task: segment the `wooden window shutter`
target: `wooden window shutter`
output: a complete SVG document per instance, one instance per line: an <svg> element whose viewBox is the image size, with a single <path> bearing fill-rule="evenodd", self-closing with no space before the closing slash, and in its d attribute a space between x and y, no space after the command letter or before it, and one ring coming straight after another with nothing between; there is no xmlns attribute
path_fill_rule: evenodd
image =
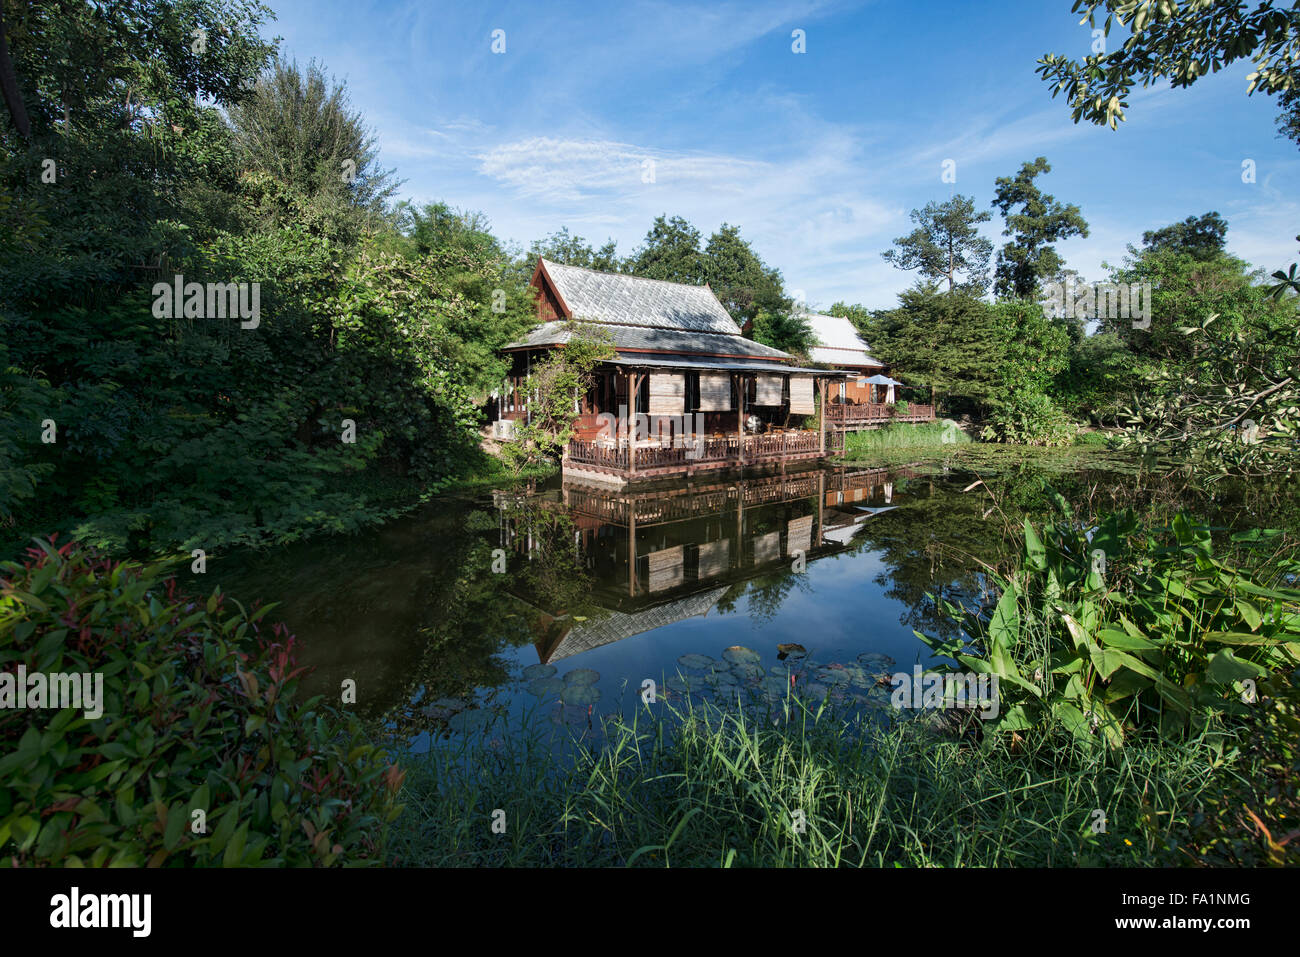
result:
<svg viewBox="0 0 1300 957"><path fill-rule="evenodd" d="M775 374L759 374L756 378L756 396L754 404L758 406L781 406L783 399L783 377Z"/></svg>
<svg viewBox="0 0 1300 957"><path fill-rule="evenodd" d="M792 376L790 380L790 413L795 414L801 414L810 415L815 413L813 382L813 376Z"/></svg>
<svg viewBox="0 0 1300 957"><path fill-rule="evenodd" d="M685 377L681 374L658 374L652 373L649 377L649 407L648 411L650 415L680 415L684 414L685 390Z"/></svg>
<svg viewBox="0 0 1300 957"><path fill-rule="evenodd" d="M811 548L813 521L813 516L806 516L801 518L790 520L787 525L787 554L792 556L801 550L806 555Z"/></svg>
<svg viewBox="0 0 1300 957"><path fill-rule="evenodd" d="M700 411L730 411L732 407L732 399L731 376L726 373L703 373L699 374Z"/></svg>
<svg viewBox="0 0 1300 957"><path fill-rule="evenodd" d="M665 590L680 585L684 582L684 546L679 545L674 547L650 553L647 557L649 572L649 590L653 592Z"/></svg>

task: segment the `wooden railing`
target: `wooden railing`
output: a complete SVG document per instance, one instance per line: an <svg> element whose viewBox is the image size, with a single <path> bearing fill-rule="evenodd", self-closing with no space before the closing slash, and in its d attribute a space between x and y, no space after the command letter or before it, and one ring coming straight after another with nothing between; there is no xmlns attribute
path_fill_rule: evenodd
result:
<svg viewBox="0 0 1300 957"><path fill-rule="evenodd" d="M867 424L872 425L893 421L898 422L922 422L935 420L934 405L911 404L905 412L900 412L895 404L876 403L856 405L855 404L828 404L827 411L827 422L836 426L859 425Z"/></svg>
<svg viewBox="0 0 1300 957"><path fill-rule="evenodd" d="M804 458L818 454L821 448L819 433L810 431L788 431L741 437L735 434L687 439L676 437L671 444L642 445L635 449L636 471L685 470L701 465L732 464L754 464L777 461L792 457ZM569 443L567 459L570 464L620 472L629 471L628 446L615 447L603 442L574 440ZM827 431L825 448L827 455L843 449L843 436Z"/></svg>

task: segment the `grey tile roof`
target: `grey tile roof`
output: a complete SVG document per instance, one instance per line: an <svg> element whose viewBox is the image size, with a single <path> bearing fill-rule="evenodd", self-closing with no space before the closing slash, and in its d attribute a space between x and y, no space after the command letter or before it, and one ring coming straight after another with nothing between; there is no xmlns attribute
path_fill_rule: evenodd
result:
<svg viewBox="0 0 1300 957"><path fill-rule="evenodd" d="M789 354L746 338L739 334L718 334L624 325L603 325L604 329L612 335L614 346L619 351L651 350L696 355L701 353L778 360L787 360L792 358ZM551 346L567 342L570 337L566 322L554 321L543 324L518 341L509 344L503 348L536 347Z"/></svg>
<svg viewBox="0 0 1300 957"><path fill-rule="evenodd" d="M543 259L542 264L575 319L614 324L739 335L740 329L709 288L619 274L603 273L583 268L558 264Z"/></svg>
<svg viewBox="0 0 1300 957"><path fill-rule="evenodd" d="M546 662L552 662L696 616L706 616L731 586L724 585L713 589L680 598L631 613L612 611L608 616L575 624L566 634L554 651L546 658Z"/></svg>

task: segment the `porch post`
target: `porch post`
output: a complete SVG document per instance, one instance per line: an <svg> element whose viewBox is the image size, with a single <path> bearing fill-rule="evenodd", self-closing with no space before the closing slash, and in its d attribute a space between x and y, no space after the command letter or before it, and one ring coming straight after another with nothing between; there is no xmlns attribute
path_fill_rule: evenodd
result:
<svg viewBox="0 0 1300 957"><path fill-rule="evenodd" d="M629 440L628 444L629 472L634 475L636 471L636 451L635 444L637 404L641 375L630 373L629 400Z"/></svg>
<svg viewBox="0 0 1300 957"><path fill-rule="evenodd" d="M635 500L629 499L630 522L629 529L629 595L635 597L636 575L636 507Z"/></svg>
<svg viewBox="0 0 1300 957"><path fill-rule="evenodd" d="M737 407L738 411L738 448L739 464L743 466L744 462L744 423L745 383L743 373L738 373L736 378L738 399Z"/></svg>
<svg viewBox="0 0 1300 957"><path fill-rule="evenodd" d="M824 542L823 530L824 528L824 511L825 489L826 474L824 468L818 472L818 506L817 529L817 545L820 547Z"/></svg>
<svg viewBox="0 0 1300 957"><path fill-rule="evenodd" d="M819 378L820 407L819 424L819 448L820 454L824 455L826 451L826 432L827 406L826 402L827 392L827 384L825 378Z"/></svg>

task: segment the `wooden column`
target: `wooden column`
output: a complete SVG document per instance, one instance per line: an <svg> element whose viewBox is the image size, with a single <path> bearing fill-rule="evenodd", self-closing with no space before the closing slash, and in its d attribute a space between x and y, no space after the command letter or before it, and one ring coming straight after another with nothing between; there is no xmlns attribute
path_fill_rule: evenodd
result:
<svg viewBox="0 0 1300 957"><path fill-rule="evenodd" d="M635 541L636 531L636 509L634 500L629 500L630 517L629 536L629 595L634 597L636 593L636 545Z"/></svg>
<svg viewBox="0 0 1300 957"><path fill-rule="evenodd" d="M634 475L636 471L636 451L635 442L636 428L637 402L641 378L639 374L629 373L629 408L628 431L628 461L629 472Z"/></svg>
<svg viewBox="0 0 1300 957"><path fill-rule="evenodd" d="M739 462L743 467L744 461L744 416L745 388L746 384L743 373L736 376L738 401L737 405L738 421L738 450Z"/></svg>
<svg viewBox="0 0 1300 957"><path fill-rule="evenodd" d="M820 406L819 413L819 449L821 454L824 455L826 451L826 429L827 409L826 405L827 389L827 383L825 379L819 379Z"/></svg>
<svg viewBox="0 0 1300 957"><path fill-rule="evenodd" d="M817 529L817 545L820 547L824 542L823 538L824 516L825 484L826 474L823 469L818 475L818 506Z"/></svg>

